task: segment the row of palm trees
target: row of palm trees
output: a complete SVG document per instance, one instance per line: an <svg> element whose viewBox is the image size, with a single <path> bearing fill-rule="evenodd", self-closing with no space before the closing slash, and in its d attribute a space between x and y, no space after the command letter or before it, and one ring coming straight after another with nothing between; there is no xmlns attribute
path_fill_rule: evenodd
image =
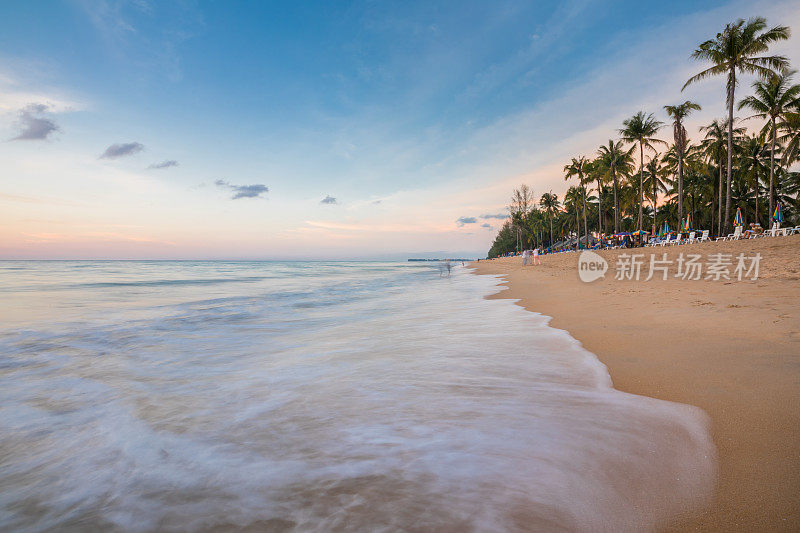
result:
<svg viewBox="0 0 800 533"><path fill-rule="evenodd" d="M710 66L688 80L683 88L715 75L727 75L726 94L727 119L714 121L700 128L701 141L693 143L686 131L685 120L701 106L689 100L664 107L672 127L672 144L658 137L665 125L652 114L640 111L622 123L618 137L599 147L594 158L575 157L564 167L565 179L578 182L567 190L563 205L552 191L541 196L537 205L529 188L524 187L526 202L519 202L520 189L516 190L509 209L511 216L498 235L489 254L500 255L528 245L548 247L572 234L587 236L591 234L649 229L654 232L664 221L675 227L690 213L695 224L721 234L731 232L731 211L740 207L748 220L768 225L770 216L780 203L786 218L794 220L800 212L800 176L792 169L800 159L800 86L793 81L794 72L784 56L767 54L771 44L788 38L791 30L783 25L767 29L765 18L754 18L729 24L714 38L700 44L692 58L709 62ZM752 93L736 103L735 98L739 77L744 74L757 74ZM744 126L761 120L764 126L751 134ZM752 115L742 119L734 117L735 107Z"/></svg>

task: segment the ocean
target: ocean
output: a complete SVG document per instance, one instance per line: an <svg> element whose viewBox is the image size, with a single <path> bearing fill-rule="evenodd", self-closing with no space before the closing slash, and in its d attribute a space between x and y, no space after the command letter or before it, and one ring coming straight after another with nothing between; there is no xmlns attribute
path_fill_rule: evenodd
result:
<svg viewBox="0 0 800 533"><path fill-rule="evenodd" d="M0 270L0 531L92 530L127 531L291 530L307 531L649 531L703 504L712 493L716 456L704 413L696 408L615 391L605 367L566 332L549 327L547 317L524 310L510 301L483 298L499 290L496 277L473 275L458 263L449 276L436 263L338 262L3 261Z"/></svg>

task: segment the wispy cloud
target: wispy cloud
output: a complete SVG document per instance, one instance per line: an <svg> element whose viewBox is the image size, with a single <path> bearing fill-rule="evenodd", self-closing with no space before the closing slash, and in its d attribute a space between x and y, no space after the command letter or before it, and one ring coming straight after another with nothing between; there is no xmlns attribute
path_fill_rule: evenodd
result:
<svg viewBox="0 0 800 533"><path fill-rule="evenodd" d="M166 160L159 163L152 164L147 168L152 169L163 169L171 167L174 167L179 165L178 161L174 160Z"/></svg>
<svg viewBox="0 0 800 533"><path fill-rule="evenodd" d="M231 184L225 180L219 179L214 182L218 187L231 190L235 193L230 198L234 200L244 198L259 198L270 190L268 187L262 184L244 185L237 185Z"/></svg>
<svg viewBox="0 0 800 533"><path fill-rule="evenodd" d="M473 224L477 223L477 218L475 217L466 217L462 216L457 219L456 222L457 223L459 227L461 227L467 224Z"/></svg>
<svg viewBox="0 0 800 533"><path fill-rule="evenodd" d="M485 220L488 219L494 219L503 220L509 217L508 216L507 214L500 213L498 214L485 214L480 216L480 218Z"/></svg>
<svg viewBox="0 0 800 533"><path fill-rule="evenodd" d="M110 145L99 158L101 159L115 159L135 154L144 150L144 145L138 142L132 142L128 143L123 143Z"/></svg>
<svg viewBox="0 0 800 533"><path fill-rule="evenodd" d="M491 229L492 228L491 224L485 223L480 226L483 228Z"/></svg>
<svg viewBox="0 0 800 533"><path fill-rule="evenodd" d="M60 131L60 129L53 120L43 116L48 110L48 106L44 104L34 103L27 106L19 112L18 123L20 133L10 140L46 140L50 134Z"/></svg>
<svg viewBox="0 0 800 533"><path fill-rule="evenodd" d="M76 4L82 9L97 33L102 39L106 53L126 62L131 62L150 70L159 75L165 74L172 81L178 81L182 78L180 46L204 26L200 9L192 2L152 2L144 0L76 0ZM151 30L153 19L161 20L164 25L157 31Z"/></svg>
<svg viewBox="0 0 800 533"><path fill-rule="evenodd" d="M336 198L329 195L326 196L326 197L322 199L320 203L323 204L327 204L331 205L333 204L337 204L338 202Z"/></svg>

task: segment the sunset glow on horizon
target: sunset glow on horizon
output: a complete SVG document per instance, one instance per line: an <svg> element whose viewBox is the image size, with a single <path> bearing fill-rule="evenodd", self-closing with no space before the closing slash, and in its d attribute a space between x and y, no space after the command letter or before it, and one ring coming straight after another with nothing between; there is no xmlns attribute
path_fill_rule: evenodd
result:
<svg viewBox="0 0 800 533"><path fill-rule="evenodd" d="M563 167L575 155L592 156L627 117L642 109L665 119L663 106L690 98L703 106L686 124L690 138L700 125L724 114L721 77L680 91L684 81L698 69L687 57L708 33L735 18L757 14L800 29L800 4L793 2L673 2L657 7L626 1L613 8L596 1L389 4L365 2L253 3L237 7L227 3L78 0L44 4L18 2L0 7L0 259L397 259L425 253L483 257L504 220L511 189L525 182L537 193L566 191ZM774 49L800 64L800 49L795 36ZM670 128L660 134L671 140Z"/></svg>

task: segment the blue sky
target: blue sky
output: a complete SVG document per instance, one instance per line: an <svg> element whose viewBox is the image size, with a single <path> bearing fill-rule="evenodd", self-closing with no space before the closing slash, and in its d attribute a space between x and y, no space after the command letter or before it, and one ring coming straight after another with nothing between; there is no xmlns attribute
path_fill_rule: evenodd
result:
<svg viewBox="0 0 800 533"><path fill-rule="evenodd" d="M590 154L613 134L621 120L641 109L660 113L663 105L691 98L705 104L697 122L722 115L721 81L712 81L682 94L681 83L701 67L687 59L693 48L735 18L763 14L771 24L800 22L800 9L792 2L616 2L226 2L77 0L60 2L11 2L0 5L0 140L0 204L0 257L317 258L378 257L437 251L484 254L502 220L480 216L503 213L512 187L526 181L539 193L566 189L559 169L572 155ZM797 65L797 36L783 47Z"/></svg>

